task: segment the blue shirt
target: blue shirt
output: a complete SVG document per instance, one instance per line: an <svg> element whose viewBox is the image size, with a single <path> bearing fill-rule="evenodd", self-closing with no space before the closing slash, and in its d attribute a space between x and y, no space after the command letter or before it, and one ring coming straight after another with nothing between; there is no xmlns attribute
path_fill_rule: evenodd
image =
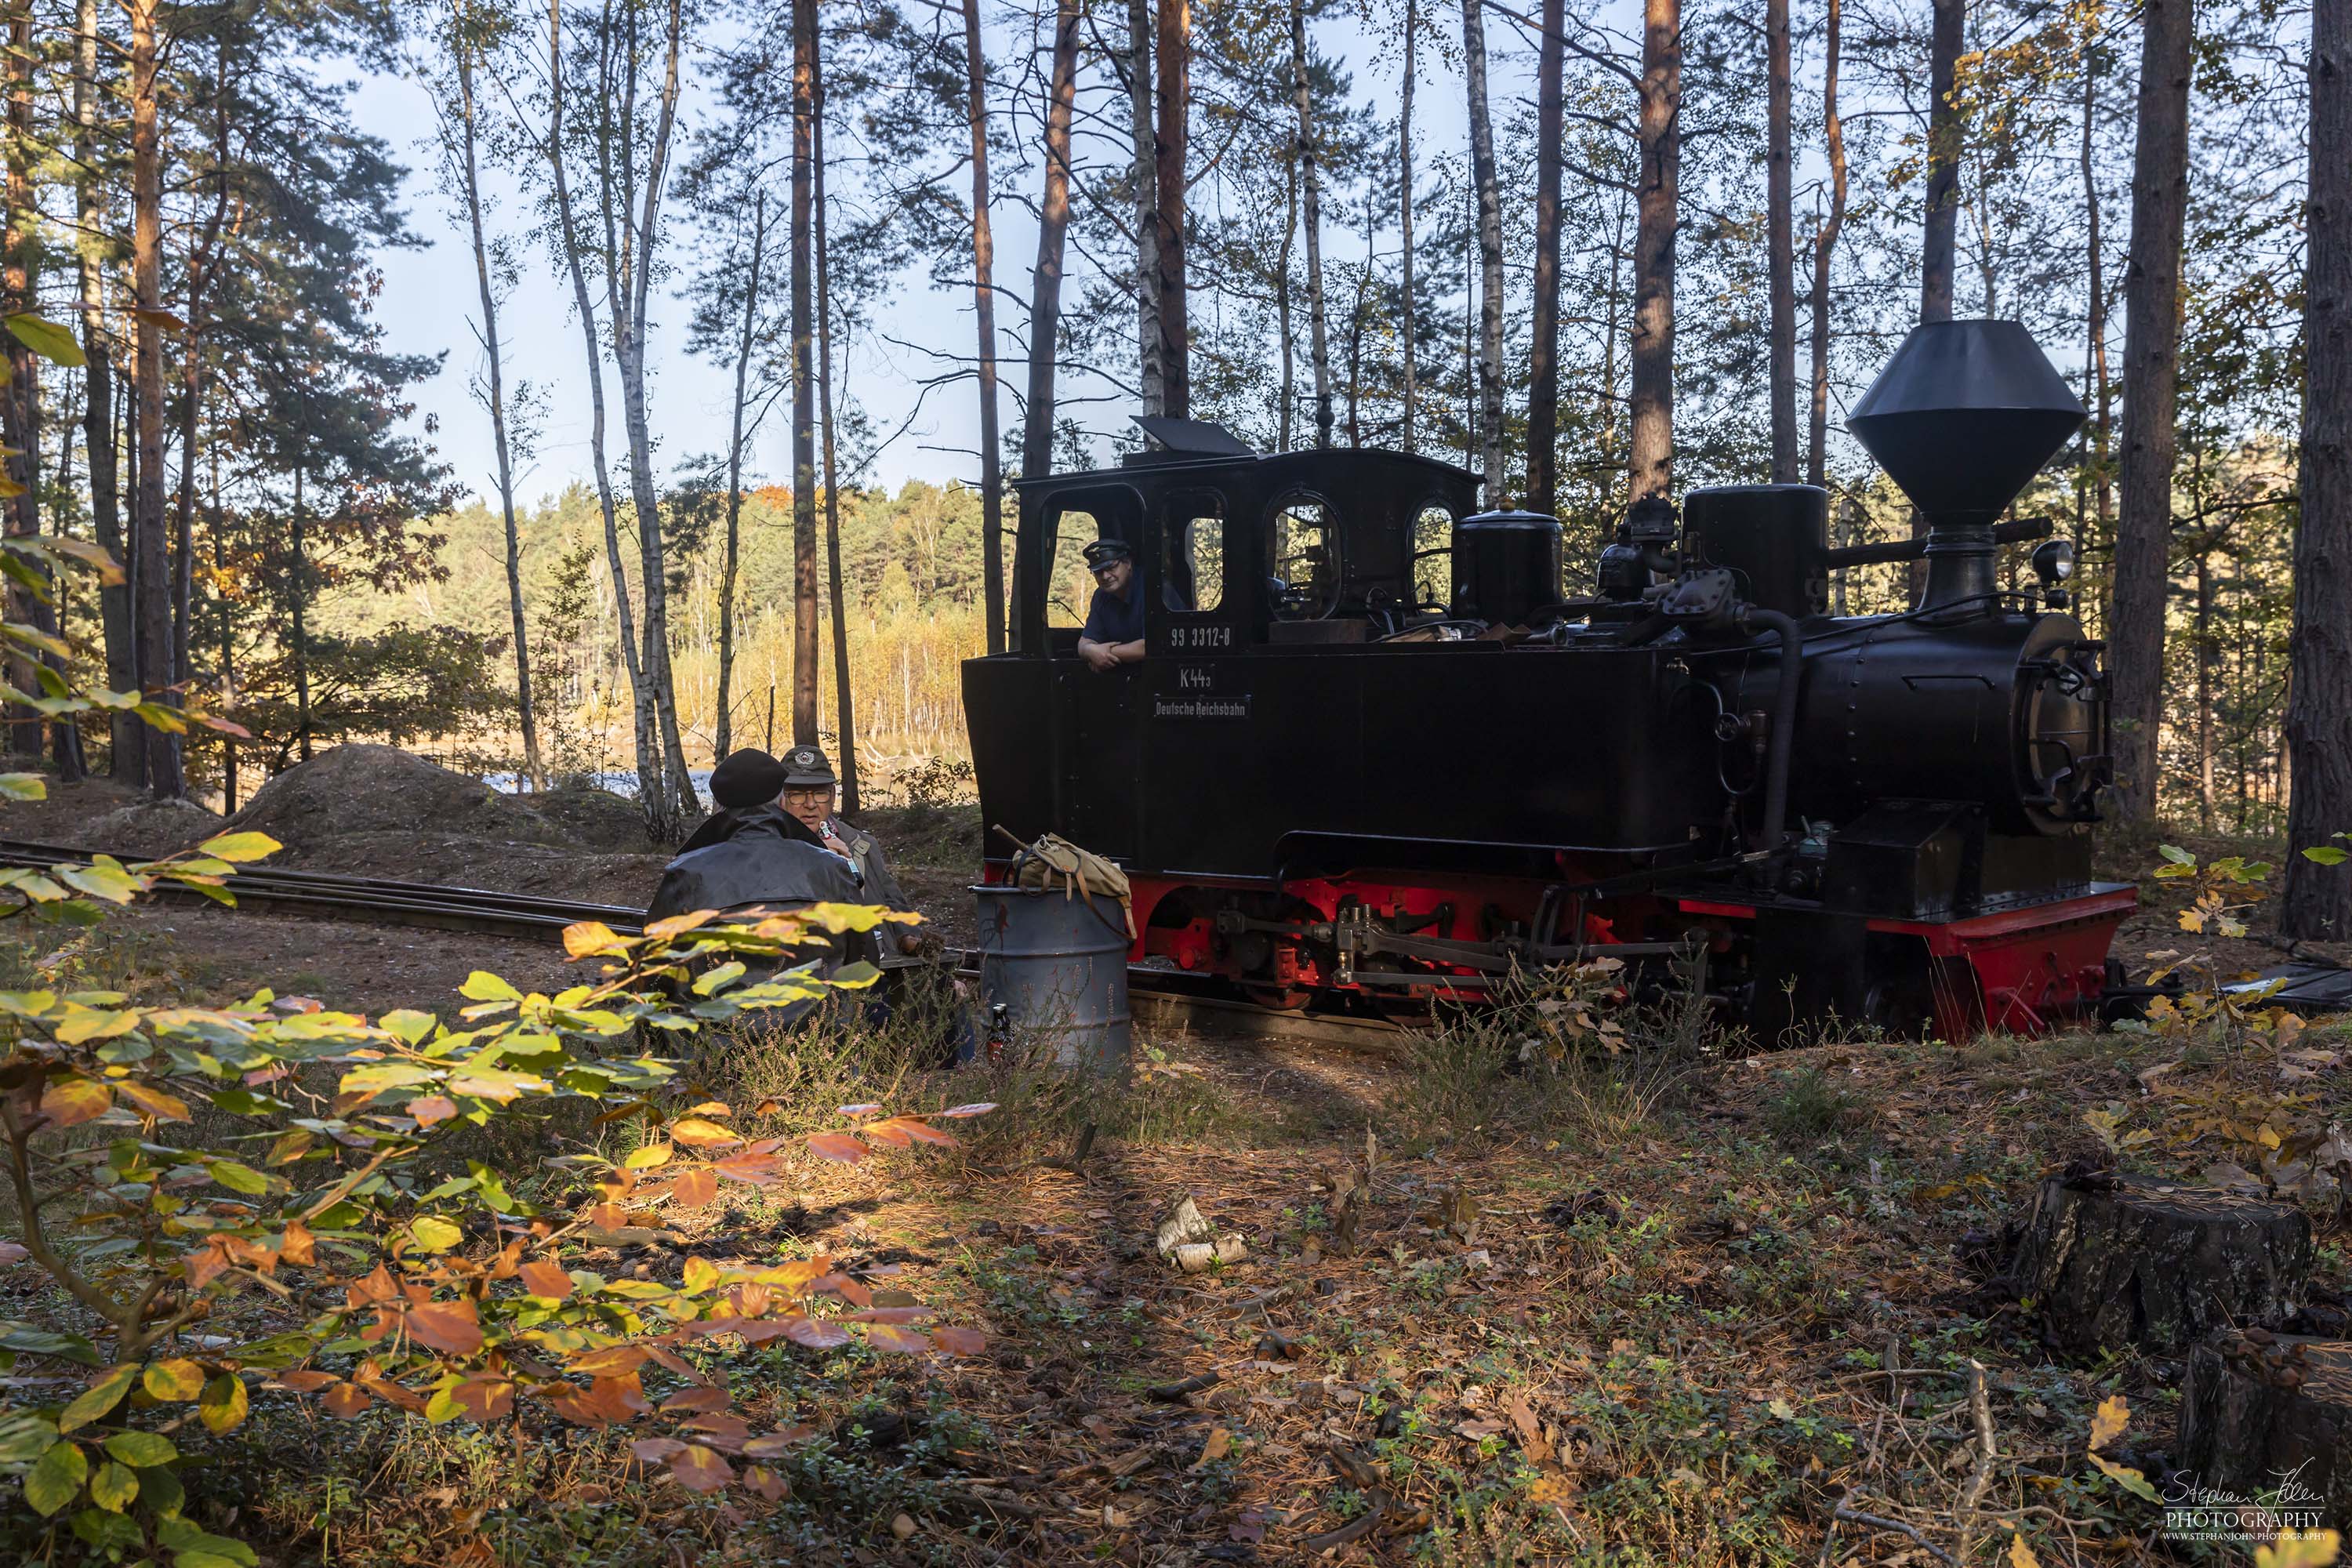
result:
<svg viewBox="0 0 2352 1568"><path fill-rule="evenodd" d="M1118 645L1145 639L1145 589L1139 566L1131 574L1125 598L1100 588L1095 590L1081 637L1086 640L1107 645Z"/></svg>

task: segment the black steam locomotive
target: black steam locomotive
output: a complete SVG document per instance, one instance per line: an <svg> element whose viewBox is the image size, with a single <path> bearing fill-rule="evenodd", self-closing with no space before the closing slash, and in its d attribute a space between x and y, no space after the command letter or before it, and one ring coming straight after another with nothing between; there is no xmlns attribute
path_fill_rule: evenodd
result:
<svg viewBox="0 0 2352 1568"><path fill-rule="evenodd" d="M1216 426L1143 419L1159 447L1108 469L1023 481L1011 652L966 662L962 683L984 818L1025 838L1050 829L1123 862L1136 888L1136 957L1214 973L1272 1005L1419 1006L1482 994L1517 968L1614 955L1640 980L1676 964L1765 1039L1828 1015L1899 1031L2038 1030L2097 1006L2111 984L2107 950L2135 893L2090 879L2090 832L2111 773L2101 647L2066 610L2071 547L2051 539L2032 552L2033 584L2004 592L1995 567L2000 546L2047 536L2048 522L2000 521L2017 494L2081 423L2083 408L2019 324L1968 321L1919 327L1847 422L1928 521L1923 539L1832 550L1824 490L1808 486L1716 487L1633 507L1600 560L1592 593L1563 596L1558 522L1526 511L1477 512L1478 476L1427 457L1360 450L1255 455ZM1077 551L1104 535L1132 545L1147 600L1147 658L1100 673L1074 655L1089 589ZM1831 568L1925 556L1926 589L1908 613L1853 618L1825 614Z"/></svg>

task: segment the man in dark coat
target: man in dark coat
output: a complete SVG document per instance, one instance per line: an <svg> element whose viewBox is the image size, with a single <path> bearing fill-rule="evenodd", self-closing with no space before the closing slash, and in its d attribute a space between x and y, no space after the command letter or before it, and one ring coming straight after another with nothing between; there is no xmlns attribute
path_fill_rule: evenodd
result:
<svg viewBox="0 0 2352 1568"><path fill-rule="evenodd" d="M744 747L731 752L713 769L709 784L715 808L679 847L681 855L729 839L749 813L776 805L783 788L786 772L782 764L763 750Z"/></svg>
<svg viewBox="0 0 2352 1568"><path fill-rule="evenodd" d="M898 883L877 840L835 815L838 782L822 748L803 743L788 750L782 760L784 783L780 805L824 847L851 865L861 887L861 902L899 911L916 911L916 905ZM892 927L899 952L912 955L938 943L919 928Z"/></svg>

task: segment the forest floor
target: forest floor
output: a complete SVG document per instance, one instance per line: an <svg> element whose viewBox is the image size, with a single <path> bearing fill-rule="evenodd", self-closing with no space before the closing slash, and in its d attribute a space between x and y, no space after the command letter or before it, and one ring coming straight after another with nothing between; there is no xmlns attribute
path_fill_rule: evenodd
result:
<svg viewBox="0 0 2352 1568"><path fill-rule="evenodd" d="M2160 1476L2177 1417L2179 1364L2126 1353L2089 1363L2055 1359L1991 1277L2041 1179L2073 1158L2108 1159L2094 1116L2153 1133L2125 1163L2176 1179L2247 1154L2190 1127L2193 1108L2261 1091L2263 1044L2139 1033L1922 1044L1864 1040L1762 1055L1663 1016L1633 1020L1626 1051L1519 1070L1517 1025L1411 1036L1391 1055L1143 1030L1132 1084L1101 1089L1007 1068L928 1074L868 1055L848 1073L821 1040L730 1060L729 1099L778 1099L775 1131L821 1124L840 1100L999 1101L959 1150L825 1165L680 1220L686 1241L576 1252L569 1265L675 1280L688 1254L766 1259L829 1252L990 1335L979 1359L762 1350L730 1363L739 1410L819 1433L782 1466L790 1496L694 1495L629 1463L626 1430L425 1425L380 1410L344 1424L263 1384L247 1425L211 1443L191 1510L261 1548L265 1563L391 1564L1473 1563L2007 1563L2013 1531L2044 1563L2222 1561L2220 1549L2164 1541L2161 1518L2088 1463L2092 1408L2120 1393L2133 1416L2109 1454ZM227 1001L265 984L370 1013L404 1005L448 1013L472 968L551 989L566 968L548 946L177 907L129 910L72 941L79 984L119 985L145 1000ZM978 829L967 811L886 839L927 900L967 877ZM1184 1276L1156 1256L1154 1228L1184 1195L1249 1249L1241 1264ZM2322 1025L2303 1037L2302 1114L2352 1119L2352 1030ZM1973 1509L1968 1375L1982 1363L1998 1458ZM0 1317L43 1322L70 1316L23 1266L0 1272ZM2125 948L2177 945L2180 883L2155 884ZM2319 1204L2321 1300L2352 1289L2345 1227ZM1334 1184L1370 1177L1350 1247L1334 1226ZM265 1300L205 1325L227 1336L276 1331ZM45 1549L37 1524L15 1503L0 1514L0 1544ZM37 832L9 807L6 837L73 838L64 802ZM0 985L16 984L42 949L0 943ZM2219 963L2278 960L2252 940Z"/></svg>

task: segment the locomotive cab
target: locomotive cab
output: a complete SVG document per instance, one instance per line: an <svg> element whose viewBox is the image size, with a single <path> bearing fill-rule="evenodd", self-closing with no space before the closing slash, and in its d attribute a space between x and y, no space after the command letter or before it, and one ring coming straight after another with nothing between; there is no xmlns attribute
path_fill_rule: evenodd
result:
<svg viewBox="0 0 2352 1568"><path fill-rule="evenodd" d="M1159 447L1108 469L1023 479L1009 651L965 663L963 690L984 819L1025 840L1051 829L1122 862L1136 890L1136 959L1217 974L1260 1000L1406 1008L1485 994L1519 970L1605 955L1624 961L1636 991L1699 966L1717 1002L1768 1041L1827 1014L1908 1029L2036 1028L2098 1004L2108 944L2133 893L2090 881L2088 828L2109 775L2100 649L2053 594L2000 592L1990 565L1998 548L2050 531L2003 513L2083 416L2064 384L2014 323L1959 321L1915 331L1849 422L1930 521L1923 540L1831 550L1823 490L1801 485L1719 487L1633 508L1589 595L1565 592L1554 519L1478 508L1478 476L1427 457L1359 449L1257 455L1214 425L1140 420ZM1130 545L1144 598L1145 658L1099 672L1076 654L1094 585L1081 552L1106 536ZM1835 565L1926 557L1928 591L1904 615L1832 617L1825 584Z"/></svg>

